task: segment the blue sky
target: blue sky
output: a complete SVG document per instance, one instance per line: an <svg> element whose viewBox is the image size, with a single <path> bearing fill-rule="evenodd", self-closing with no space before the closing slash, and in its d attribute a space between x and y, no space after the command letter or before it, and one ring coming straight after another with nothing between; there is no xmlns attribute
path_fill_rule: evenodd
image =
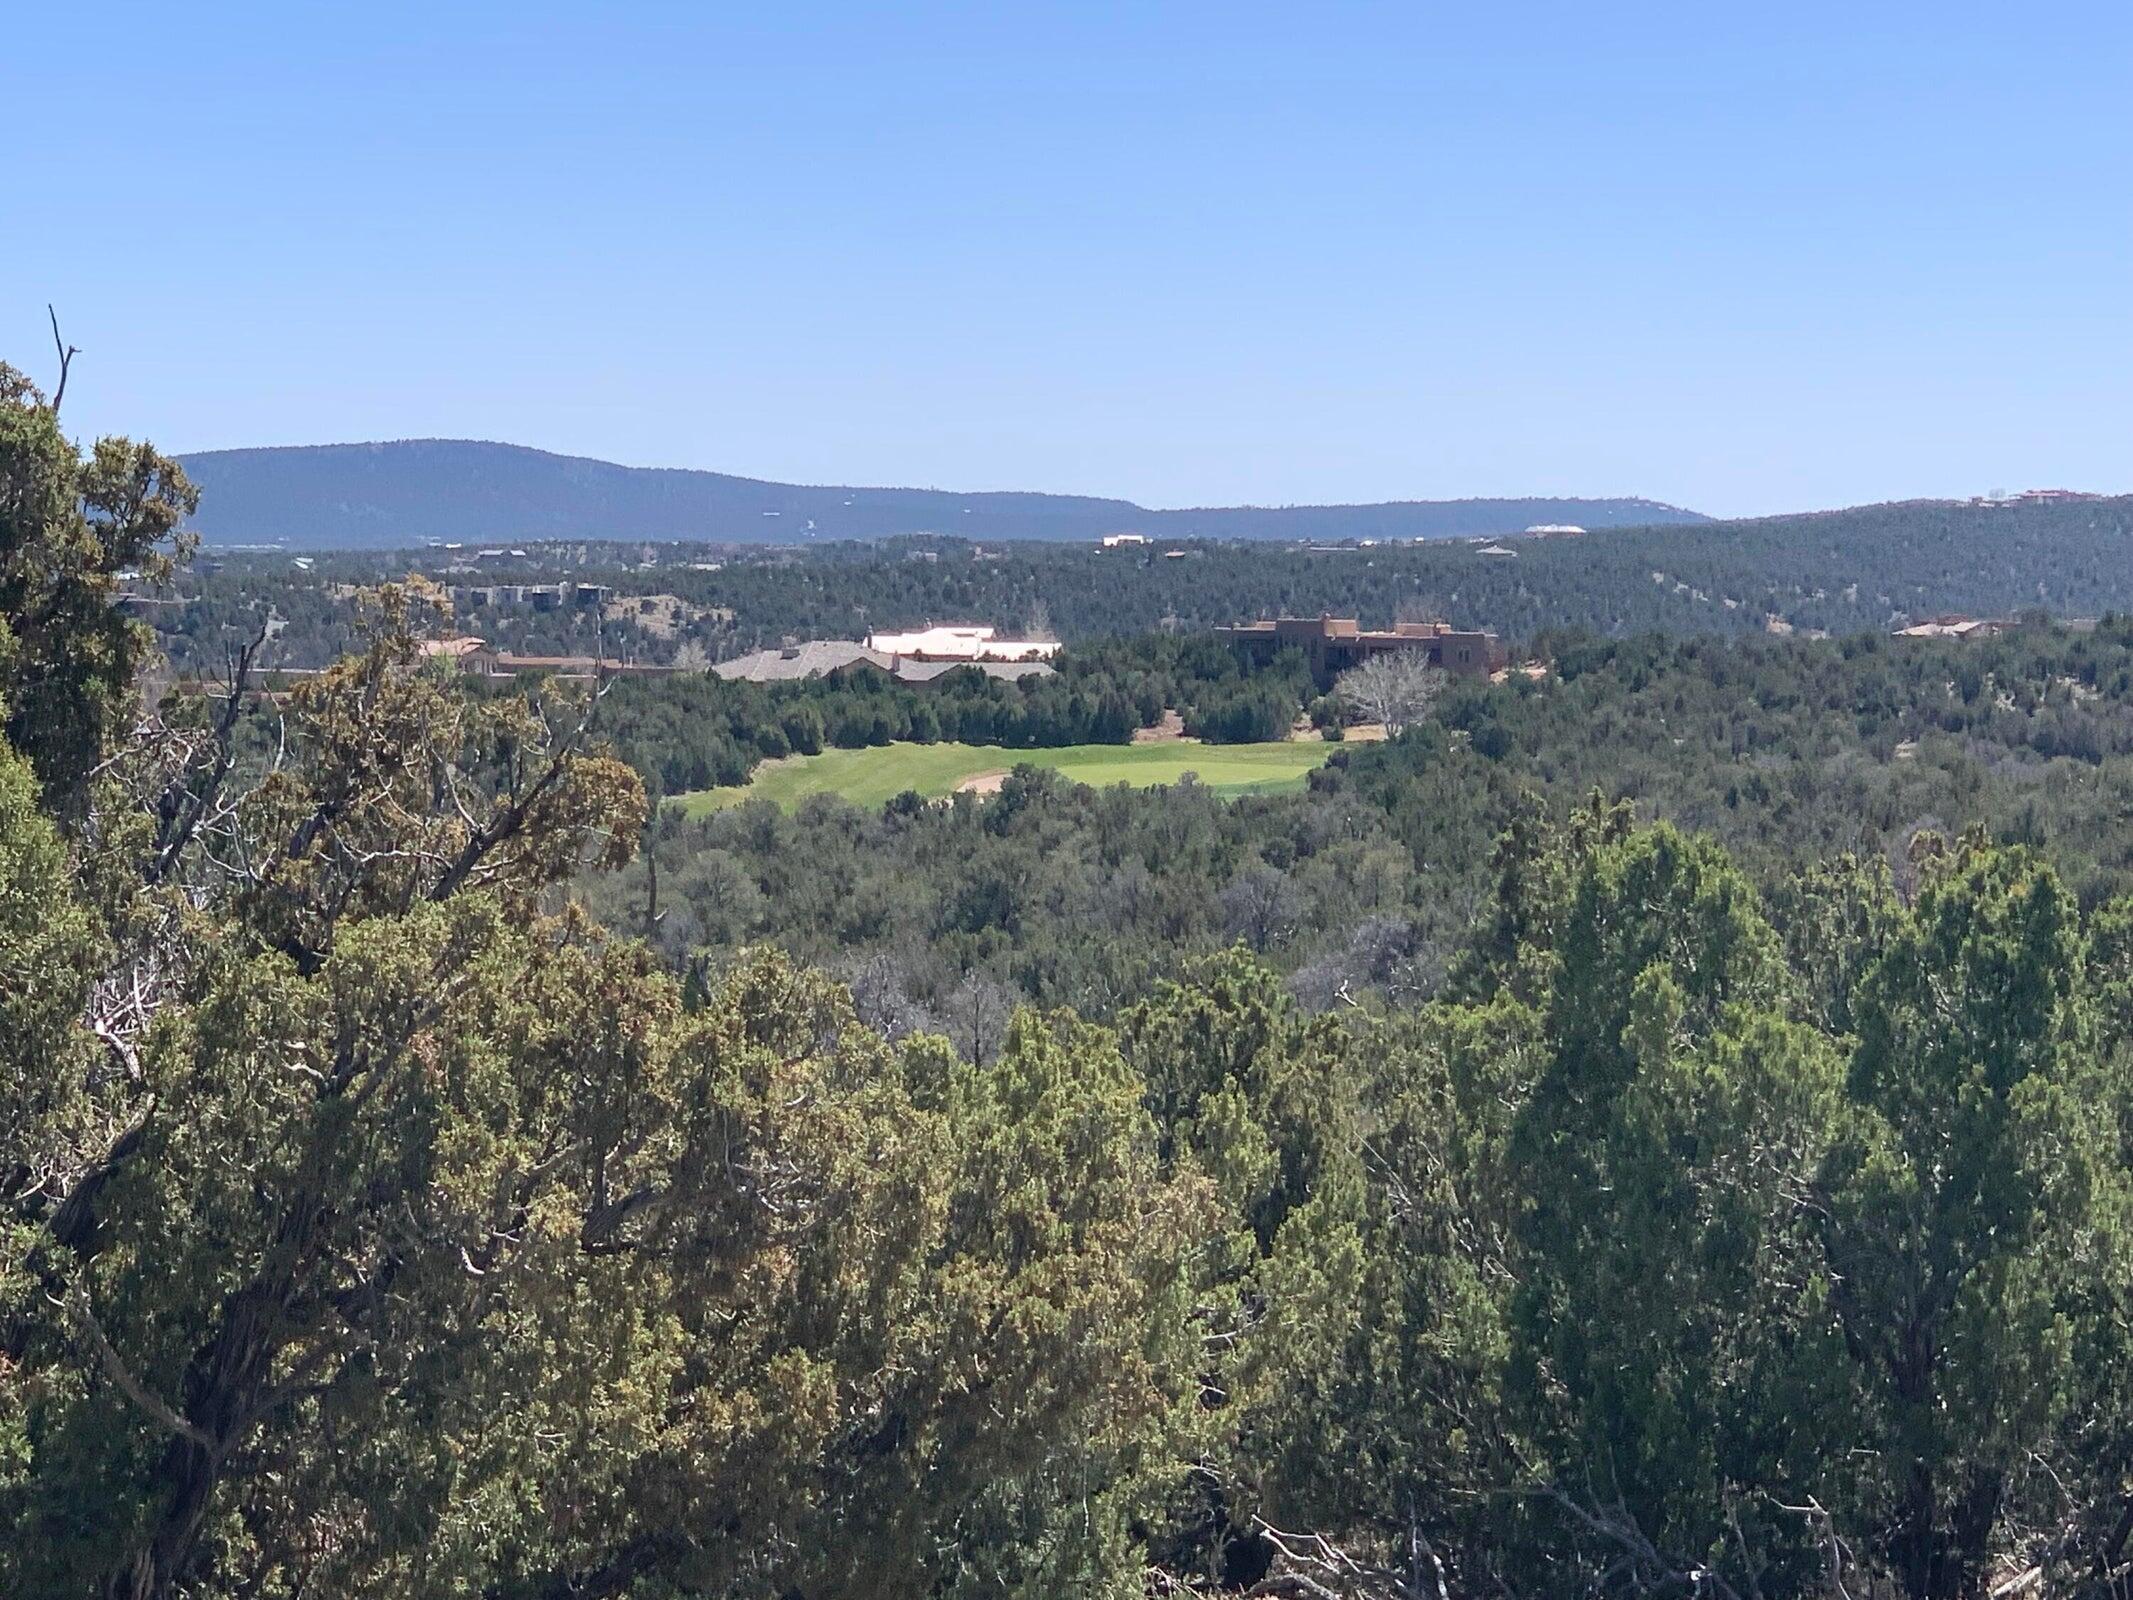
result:
<svg viewBox="0 0 2133 1600"><path fill-rule="evenodd" d="M0 186L0 358L49 375L48 299L82 349L66 411L79 432L128 431L173 449L417 436L485 436L618 460L799 480L1081 490L1163 505L1633 492L1731 514L2041 484L2133 488L2133 9L2120 4L1942 5L460 5L421 6L45 5L10 14L0 69L14 152Z"/></svg>

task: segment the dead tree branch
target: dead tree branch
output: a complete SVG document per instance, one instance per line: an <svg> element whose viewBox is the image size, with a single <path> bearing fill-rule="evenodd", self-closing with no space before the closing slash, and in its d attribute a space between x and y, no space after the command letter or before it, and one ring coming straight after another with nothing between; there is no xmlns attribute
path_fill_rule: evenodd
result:
<svg viewBox="0 0 2133 1600"><path fill-rule="evenodd" d="M59 374L58 381L50 402L50 409L56 416L63 401L72 359L79 351L77 347L66 344L62 338L54 307L48 302L48 311L52 332L59 358Z"/></svg>
<svg viewBox="0 0 2133 1600"><path fill-rule="evenodd" d="M84 1293L80 1300L79 1311L103 1367L116 1386L137 1406L166 1429L212 1454L218 1453L215 1443L210 1437L143 1386L127 1367L111 1344Z"/></svg>

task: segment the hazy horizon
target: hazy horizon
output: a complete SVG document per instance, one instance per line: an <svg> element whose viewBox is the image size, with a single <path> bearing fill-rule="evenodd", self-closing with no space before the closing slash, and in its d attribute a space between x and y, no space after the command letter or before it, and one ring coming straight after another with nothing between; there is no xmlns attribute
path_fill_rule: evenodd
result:
<svg viewBox="0 0 2133 1600"><path fill-rule="evenodd" d="M2120 491L2133 403L2118 375L2133 337L2133 216L2117 203L2133 142L2119 93L2133 59L2133 15L2084 2L2038 17L1973 6L1716 15L1680 4L1441 14L1369 6L967 10L816 5L729 16L656 5L621 17L474 6L369 8L356 23L241 4L185 16L128 7L128 50L100 49L112 18L42 10L17 21L7 86L30 149L4 203L12 247L0 264L0 357L50 381L49 300L81 350L65 408L71 430L131 432L179 452L420 437L489 439L624 464L686 467L782 482L1018 489L1121 497L1152 508L1543 496L1638 496L1728 517L2049 485ZM100 60L93 116L79 76L46 63Z"/></svg>
<svg viewBox="0 0 2133 1600"><path fill-rule="evenodd" d="M364 449L406 444L478 445L530 450L568 460L578 460L633 470L701 472L753 482L790 483L797 487L915 490L928 492L982 494L1013 493L1128 501L1149 512L1177 512L1207 509L1271 509L1288 506L1398 503L1403 502L1514 499L1642 499L1679 509L1696 510L1654 496L1629 493L1617 495L1583 494L1396 496L1379 501L1359 500L1266 502L1227 500L1172 505L1152 503L1098 489L1064 488L1038 483L896 483L833 479L805 481L771 478L756 472L663 461L625 461L573 451L522 444L516 440L433 436L422 437L326 440L171 450L180 459L242 452L321 449Z"/></svg>

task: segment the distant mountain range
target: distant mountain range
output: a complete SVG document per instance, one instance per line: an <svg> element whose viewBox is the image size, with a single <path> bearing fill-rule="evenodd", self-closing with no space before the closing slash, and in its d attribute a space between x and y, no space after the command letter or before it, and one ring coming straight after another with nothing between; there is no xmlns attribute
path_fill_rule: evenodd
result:
<svg viewBox="0 0 2133 1600"><path fill-rule="evenodd" d="M212 450L180 458L203 496L194 527L211 544L284 542L291 548L385 548L443 541L488 542L574 538L786 543L930 532L982 539L1085 539L1119 531L1154 537L1417 539L1512 533L1542 522L1595 527L1705 522L1701 514L1643 498L1521 498L1315 506L1150 510L1123 500L1059 494L787 485L698 470L629 467L500 443L448 440Z"/></svg>

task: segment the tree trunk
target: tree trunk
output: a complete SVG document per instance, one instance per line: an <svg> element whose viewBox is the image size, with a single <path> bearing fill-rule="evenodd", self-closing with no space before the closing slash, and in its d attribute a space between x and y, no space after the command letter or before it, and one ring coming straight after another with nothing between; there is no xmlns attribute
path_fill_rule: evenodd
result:
<svg viewBox="0 0 2133 1600"><path fill-rule="evenodd" d="M197 1436L172 1438L153 1478L161 1494L161 1509L150 1517L135 1546L115 1564L103 1588L108 1600L170 1600L189 1572L229 1454L259 1418L277 1351L284 1340L283 1313L294 1287L295 1263L306 1253L320 1213L313 1198L301 1198L289 1208L269 1256L270 1270L227 1299L214 1342L196 1355L186 1387L185 1418Z"/></svg>

